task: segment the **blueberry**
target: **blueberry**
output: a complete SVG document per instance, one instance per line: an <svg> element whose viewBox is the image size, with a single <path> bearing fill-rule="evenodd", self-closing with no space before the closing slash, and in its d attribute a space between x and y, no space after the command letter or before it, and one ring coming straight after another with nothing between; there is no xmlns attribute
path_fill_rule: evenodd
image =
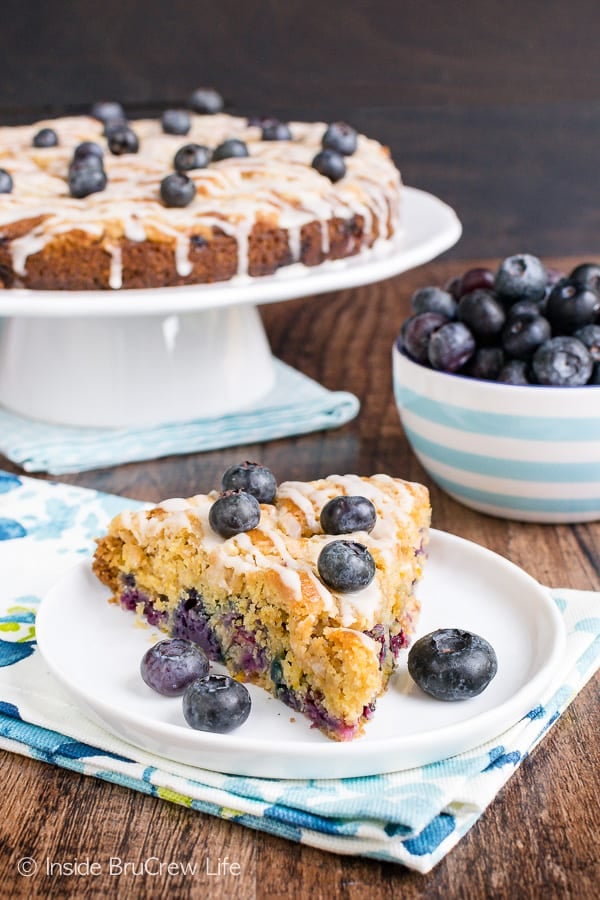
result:
<svg viewBox="0 0 600 900"><path fill-rule="evenodd" d="M104 152L101 146L97 143L90 141L84 141L76 146L73 155L73 161L78 161L92 157L102 160L103 158Z"/></svg>
<svg viewBox="0 0 600 900"><path fill-rule="evenodd" d="M248 157L249 153L245 142L239 139L232 138L223 142L216 147L213 153L212 160L214 162L229 158L240 157Z"/></svg>
<svg viewBox="0 0 600 900"><path fill-rule="evenodd" d="M522 301L518 301L509 306L507 310L507 319L509 320L516 317L531 318L535 318L536 316L543 315L542 309L544 304L543 301L536 302L523 300Z"/></svg>
<svg viewBox="0 0 600 900"><path fill-rule="evenodd" d="M346 173L346 167L343 156L337 151L330 149L325 149L316 154L312 162L312 167L316 169L320 174L328 178L334 183L342 179Z"/></svg>
<svg viewBox="0 0 600 900"><path fill-rule="evenodd" d="M443 288L453 296L455 300L459 300L461 293L461 277L456 276L449 279Z"/></svg>
<svg viewBox="0 0 600 900"><path fill-rule="evenodd" d="M373 504L368 498L361 496L350 496L340 495L327 502L321 510L320 523L324 532L333 535L345 534L357 531L371 531L375 525L377 516L376 510Z"/></svg>
<svg viewBox="0 0 600 900"><path fill-rule="evenodd" d="M513 359L507 361L501 368L496 380L502 383L525 386L530 384L528 373L527 363L522 360Z"/></svg>
<svg viewBox="0 0 600 900"><path fill-rule="evenodd" d="M433 368L451 373L459 370L465 365L475 352L476 346L474 336L467 326L461 322L448 322L433 332L429 341L428 354L429 361Z"/></svg>
<svg viewBox="0 0 600 900"><path fill-rule="evenodd" d="M164 133L175 135L186 135L189 131L191 127L191 121L189 113L185 110L175 109L169 109L164 111L161 117L161 124Z"/></svg>
<svg viewBox="0 0 600 900"><path fill-rule="evenodd" d="M262 128L273 125L280 121L272 115L252 115L247 118L246 123L248 127L257 127Z"/></svg>
<svg viewBox="0 0 600 900"><path fill-rule="evenodd" d="M322 144L323 148L335 151L340 154L345 155L351 155L356 151L357 145L357 131L345 122L334 122L329 125L324 133L322 140Z"/></svg>
<svg viewBox="0 0 600 900"><path fill-rule="evenodd" d="M103 191L106 187L107 181L107 177L102 167L101 160L99 162L96 157L90 157L90 159L97 160L89 165L87 159L79 161L70 166L68 178L68 185L71 196L80 199L97 192Z"/></svg>
<svg viewBox="0 0 600 900"><path fill-rule="evenodd" d="M120 103L112 101L98 101L92 106L91 115L105 124L116 121L124 122L126 119L125 111Z"/></svg>
<svg viewBox="0 0 600 900"><path fill-rule="evenodd" d="M222 476L222 491L241 490L255 497L259 503L272 503L275 497L277 488L277 481L270 469L255 462L249 461L244 462L230 466Z"/></svg>
<svg viewBox="0 0 600 900"><path fill-rule="evenodd" d="M565 279L554 286L548 298L547 305L547 315L551 323L554 334L570 334L577 329L600 320L600 295L590 288L583 286L569 279Z"/></svg>
<svg viewBox="0 0 600 900"><path fill-rule="evenodd" d="M368 586L374 577L376 569L374 560L367 548L361 543L343 540L336 540L327 544L319 554L317 565L321 580L332 589L343 593L355 591Z"/></svg>
<svg viewBox="0 0 600 900"><path fill-rule="evenodd" d="M511 316L502 331L502 345L508 355L521 360L529 360L540 345L551 338L551 326L547 319L538 315L531 316L527 314L518 316Z"/></svg>
<svg viewBox="0 0 600 900"><path fill-rule="evenodd" d="M262 141L287 141L292 140L292 134L288 124L277 120L272 120L263 125L262 130Z"/></svg>
<svg viewBox="0 0 600 900"><path fill-rule="evenodd" d="M108 140L108 139L114 131L118 131L120 129L129 127L128 119L122 119L118 119L110 120L106 122L103 129L103 133L104 137Z"/></svg>
<svg viewBox="0 0 600 900"><path fill-rule="evenodd" d="M208 147L194 143L190 143L181 147L174 156L174 167L178 172L183 172L207 167L211 160L212 153Z"/></svg>
<svg viewBox="0 0 600 900"><path fill-rule="evenodd" d="M215 532L226 538L230 537L239 533L248 531L256 527L260 520L260 505L258 500L252 495L242 490L227 490L214 502L209 511L209 523Z"/></svg>
<svg viewBox="0 0 600 900"><path fill-rule="evenodd" d="M201 114L215 114L221 112L224 106L224 102L223 98L219 92L212 88L201 87L195 90L191 95L188 102L189 107L194 111Z"/></svg>
<svg viewBox="0 0 600 900"><path fill-rule="evenodd" d="M13 181L11 175L4 169L0 168L0 194L5 193L11 193L13 189Z"/></svg>
<svg viewBox="0 0 600 900"><path fill-rule="evenodd" d="M537 257L526 254L520 254L504 259L495 276L494 285L496 292L509 301L524 300L541 300L545 292L547 281L547 273L542 263Z"/></svg>
<svg viewBox="0 0 600 900"><path fill-rule="evenodd" d="M504 363L504 354L501 348L496 346L479 347L467 365L467 374L472 377L487 380L496 380L501 370Z"/></svg>
<svg viewBox="0 0 600 900"><path fill-rule="evenodd" d="M401 335L403 346L407 354L417 362L428 365L429 361L428 352L429 342L433 333L448 322L447 318L437 313L431 312L424 312L409 318L403 325Z"/></svg>
<svg viewBox="0 0 600 900"><path fill-rule="evenodd" d="M168 696L179 696L193 680L207 676L209 669L209 663L208 658L202 649L187 639L163 639L146 651L141 661L140 670L142 678L149 687L161 694Z"/></svg>
<svg viewBox="0 0 600 900"><path fill-rule="evenodd" d="M581 287L591 288L600 294L600 265L595 263L583 263L574 268L569 276L569 280Z"/></svg>
<svg viewBox="0 0 600 900"><path fill-rule="evenodd" d="M455 701L468 699L479 695L488 685L497 673L498 664L496 654L489 642L480 636L464 630L453 628L435 630L417 640L410 650L408 656L408 672L419 687L434 698L445 701Z"/></svg>
<svg viewBox="0 0 600 900"><path fill-rule="evenodd" d="M573 337L581 341L587 348L591 356L594 363L600 363L600 325L590 324L574 332Z"/></svg>
<svg viewBox="0 0 600 900"><path fill-rule="evenodd" d="M489 290L477 289L462 296L459 302L457 311L458 319L464 323L475 337L481 341L488 341L500 333L506 321L506 317L503 307Z"/></svg>
<svg viewBox="0 0 600 900"><path fill-rule="evenodd" d="M457 305L456 301L450 292L434 286L427 286L416 291L411 298L411 306L415 314L419 314L427 312L431 312L439 314L450 320L456 318Z"/></svg>
<svg viewBox="0 0 600 900"><path fill-rule="evenodd" d="M139 148L139 141L134 131L128 125L120 124L108 130L107 137L108 146L112 154L116 155L131 154L137 153Z"/></svg>
<svg viewBox="0 0 600 900"><path fill-rule="evenodd" d="M197 730L222 734L228 733L242 725L248 718L251 708L251 700L248 690L244 685L227 675L211 674L191 682L186 689L183 698L183 712L186 722L193 728Z"/></svg>
<svg viewBox="0 0 600 900"><path fill-rule="evenodd" d="M33 146L37 148L48 148L57 146L59 142L58 140L58 136L55 130L51 128L43 128L35 134L33 138Z"/></svg>
<svg viewBox="0 0 600 900"><path fill-rule="evenodd" d="M163 178L160 184L160 196L165 206L182 208L188 206L194 198L196 193L196 187L194 183L185 173L175 172Z"/></svg>
<svg viewBox="0 0 600 900"><path fill-rule="evenodd" d="M466 271L458 281L458 285L455 287L457 300L464 295L476 290L492 290L494 286L494 274L490 269L483 267L475 267Z"/></svg>
<svg viewBox="0 0 600 900"><path fill-rule="evenodd" d="M566 336L557 336L547 341L538 348L533 357L532 365L535 378L539 384L555 386L580 386L586 384L592 374L593 364L591 354L585 345L578 339Z"/></svg>

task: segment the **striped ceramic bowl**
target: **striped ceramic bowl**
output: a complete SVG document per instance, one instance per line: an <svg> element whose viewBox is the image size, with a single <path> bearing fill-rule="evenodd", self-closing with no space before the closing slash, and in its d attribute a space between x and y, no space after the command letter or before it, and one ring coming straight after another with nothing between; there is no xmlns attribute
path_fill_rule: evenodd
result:
<svg viewBox="0 0 600 900"><path fill-rule="evenodd" d="M393 352L393 378L395 398L405 433L416 455L433 480L456 500L479 511L510 519L550 523L600 520L600 385L569 388L506 385L438 372L413 362L394 345Z"/></svg>

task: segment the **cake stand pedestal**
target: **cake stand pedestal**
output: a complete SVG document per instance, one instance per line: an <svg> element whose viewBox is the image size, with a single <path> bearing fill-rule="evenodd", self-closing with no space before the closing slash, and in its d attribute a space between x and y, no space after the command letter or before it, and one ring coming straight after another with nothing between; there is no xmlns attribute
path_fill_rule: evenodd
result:
<svg viewBox="0 0 600 900"><path fill-rule="evenodd" d="M432 195L406 187L403 194L402 229L391 241L383 242L355 257L310 268L295 264L263 278L244 278L216 284L140 290L78 292L14 290L0 292L0 317L5 317L0 338L0 405L24 416L56 424L97 427L135 427L228 415L252 406L269 392L275 381L274 363L257 306L377 282L429 261L453 245L460 237L461 225L453 210Z"/></svg>

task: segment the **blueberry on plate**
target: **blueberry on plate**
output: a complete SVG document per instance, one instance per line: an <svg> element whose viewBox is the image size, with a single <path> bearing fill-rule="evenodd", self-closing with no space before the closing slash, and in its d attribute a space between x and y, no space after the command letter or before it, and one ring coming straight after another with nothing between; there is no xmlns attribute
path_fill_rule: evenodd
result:
<svg viewBox="0 0 600 900"><path fill-rule="evenodd" d="M530 314L515 316L511 316L502 331L502 345L508 355L521 360L529 360L540 345L551 338L551 326L547 319L539 315L530 316Z"/></svg>
<svg viewBox="0 0 600 900"><path fill-rule="evenodd" d="M237 157L241 158L250 156L247 146L243 140L232 138L223 142L216 147L212 156L212 161L215 162L229 158L233 158Z"/></svg>
<svg viewBox="0 0 600 900"><path fill-rule="evenodd" d="M317 566L320 578L326 585L334 590L344 593L359 590L368 586L374 578L376 568L374 560L368 549L361 543L344 540L337 540L327 543L318 556Z"/></svg>
<svg viewBox="0 0 600 900"><path fill-rule="evenodd" d="M431 312L424 312L408 318L402 326L401 333L402 349L413 359L421 364L428 365L429 361L428 353L429 343L433 333L448 322L447 318L439 313Z"/></svg>
<svg viewBox="0 0 600 900"><path fill-rule="evenodd" d="M585 385L592 375L593 365L592 357L587 347L578 339L568 336L557 336L543 343L536 351L533 357L532 366L535 377L539 384L551 386L563 386L568 387Z"/></svg>
<svg viewBox="0 0 600 900"><path fill-rule="evenodd" d="M102 160L95 156L91 156L78 160L71 164L68 175L68 184L70 195L75 198L81 199L91 194L103 191L106 187L107 183L107 177L102 165Z"/></svg>
<svg viewBox="0 0 600 900"><path fill-rule="evenodd" d="M213 530L224 538L228 538L240 533L248 531L254 528L259 524L261 511L259 501L252 495L242 490L227 490L214 502L209 511L209 522Z"/></svg>
<svg viewBox="0 0 600 900"><path fill-rule="evenodd" d="M210 674L192 681L187 687L183 696L183 713L186 721L194 730L223 734L228 733L242 725L247 719L251 710L251 699L247 687L227 675L219 674Z"/></svg>
<svg viewBox="0 0 600 900"><path fill-rule="evenodd" d="M175 172L163 178L160 184L160 196L165 206L169 207L182 208L188 206L194 198L196 193L196 187L193 181L186 174L179 172Z"/></svg>
<svg viewBox="0 0 600 900"><path fill-rule="evenodd" d="M13 189L13 181L11 175L4 169L0 168L0 193L11 193Z"/></svg>
<svg viewBox="0 0 600 900"><path fill-rule="evenodd" d="M427 312L437 313L451 320L456 317L457 307L456 301L450 292L435 286L427 286L417 290L411 297L411 307L416 315Z"/></svg>
<svg viewBox="0 0 600 900"><path fill-rule="evenodd" d="M105 124L117 121L122 122L126 120L126 114L121 104L114 101L99 101L93 104L91 111L91 116L97 119Z"/></svg>
<svg viewBox="0 0 600 900"><path fill-rule="evenodd" d="M447 628L434 631L418 639L411 648L408 655L408 672L419 687L434 698L445 701L455 701L468 699L477 696L486 688L497 672L498 664L496 654L489 642L480 636L465 630L454 628Z"/></svg>
<svg viewBox="0 0 600 900"><path fill-rule="evenodd" d="M343 156L337 151L330 149L325 149L316 154L312 162L312 167L322 175L328 178L334 183L342 179L346 173L346 167Z"/></svg>
<svg viewBox="0 0 600 900"><path fill-rule="evenodd" d="M464 366L474 354L476 347L475 339L472 333L464 323L459 321L446 323L432 333L428 347L428 358L431 366L435 369L450 373L456 372Z"/></svg>
<svg viewBox="0 0 600 900"><path fill-rule="evenodd" d="M57 146L59 142L57 133L54 129L47 127L48 128L43 128L36 133L33 138L33 146L37 148L48 148Z"/></svg>
<svg viewBox="0 0 600 900"><path fill-rule="evenodd" d="M491 291L483 289L478 289L463 295L459 300L457 313L458 319L464 323L478 340L488 342L500 333L506 321L506 315L504 309Z"/></svg>
<svg viewBox="0 0 600 900"><path fill-rule="evenodd" d="M292 140L292 134L289 126L287 123L276 120L271 120L262 126L262 141L288 141Z"/></svg>
<svg viewBox="0 0 600 900"><path fill-rule="evenodd" d="M551 323L554 334L570 334L576 330L588 324L592 324L600 319L600 295L594 290L569 279L565 279L554 286L547 300L547 316Z"/></svg>
<svg viewBox="0 0 600 900"><path fill-rule="evenodd" d="M357 531L372 531L376 523L377 515L374 505L368 498L361 496L352 496L340 495L327 502L321 510L320 523L323 530L326 534L336 535L349 533Z"/></svg>
<svg viewBox="0 0 600 900"><path fill-rule="evenodd" d="M244 461L244 462L230 466L222 476L222 491L241 490L255 497L259 503L272 503L275 497L277 488L277 481L269 468L253 461Z"/></svg>
<svg viewBox="0 0 600 900"><path fill-rule="evenodd" d="M106 135L109 149L113 155L133 154L138 152L139 148L139 142L136 134L127 124L116 124L115 126L108 129Z"/></svg>
<svg viewBox="0 0 600 900"><path fill-rule="evenodd" d="M334 122L329 125L324 133L322 140L322 148L329 149L343 155L352 155L355 151L357 147L357 131L345 122Z"/></svg>
<svg viewBox="0 0 600 900"><path fill-rule="evenodd" d="M200 87L193 92L190 97L188 103L189 107L195 112L201 114L208 114L212 115L221 112L224 107L224 100L220 93L213 88L207 87Z"/></svg>
<svg viewBox="0 0 600 900"><path fill-rule="evenodd" d="M182 695L188 684L196 679L206 676L209 670L209 661L207 655L197 644L185 639L176 638L162 640L148 649L142 658L140 665L140 671L142 678L147 685L155 691L163 695L172 697Z"/></svg>
<svg viewBox="0 0 600 900"><path fill-rule="evenodd" d="M189 131L191 127L191 121L189 113L185 110L177 109L169 109L164 111L161 117L161 124L164 133L175 135L186 135Z"/></svg>
<svg viewBox="0 0 600 900"><path fill-rule="evenodd" d="M212 153L208 147L194 143L190 143L183 146L175 153L173 165L176 171L184 172L196 169L206 168L211 161Z"/></svg>
<svg viewBox="0 0 600 900"><path fill-rule="evenodd" d="M520 299L525 300L540 300L544 297L547 281L547 275L545 267L537 257L527 254L519 254L507 258L503 260L495 276L494 285L495 291L508 301L513 302Z"/></svg>

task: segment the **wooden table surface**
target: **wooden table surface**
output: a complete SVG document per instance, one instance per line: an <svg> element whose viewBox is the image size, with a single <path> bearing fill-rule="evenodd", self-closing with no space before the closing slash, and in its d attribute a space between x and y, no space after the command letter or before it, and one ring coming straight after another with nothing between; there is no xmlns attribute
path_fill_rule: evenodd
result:
<svg viewBox="0 0 600 900"><path fill-rule="evenodd" d="M473 898L595 898L599 881L597 845L598 789L598 680L585 688L464 839L430 874L423 876L392 864L322 852L65 770L2 752L4 783L0 822L0 893L2 897L167 897L256 898L290 896L318 898L458 897ZM274 354L330 388L354 391L363 404L358 419L338 430L220 451L166 459L61 477L66 482L154 501L213 489L226 466L243 458L258 459L273 469L279 479L312 479L333 472L384 473L427 482L432 492L433 525L484 545L510 559L547 585L600 590L600 523L573 525L522 524L481 515L456 503L434 486L410 451L398 419L391 388L390 350L392 339L407 314L410 294L419 285L442 282L475 262L438 261L381 284L264 307L262 313ZM162 861L200 861L201 872L195 876L49 876L21 877L15 865L25 855L44 861L96 860L105 868L112 856L139 865L152 856ZM239 864L240 875L208 875L203 864L225 859ZM575 261L547 260L548 264L567 266ZM1 468L20 471L0 457Z"/></svg>

